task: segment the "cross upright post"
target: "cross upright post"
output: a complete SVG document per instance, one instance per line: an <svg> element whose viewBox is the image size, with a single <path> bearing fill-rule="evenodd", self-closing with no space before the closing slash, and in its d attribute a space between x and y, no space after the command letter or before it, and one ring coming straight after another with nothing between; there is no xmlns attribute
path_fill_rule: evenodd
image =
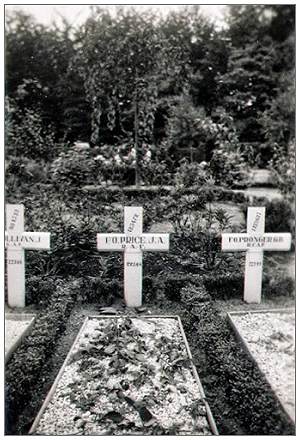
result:
<svg viewBox="0 0 300 440"><path fill-rule="evenodd" d="M25 307L25 254L24 250L37 249L46 250L50 249L50 233L44 232L24 232L24 206L8 204L6 207L6 226L7 230L5 233L5 246L7 249L7 281L8 301L9 307Z"/></svg>
<svg viewBox="0 0 300 440"><path fill-rule="evenodd" d="M111 251L124 251L124 296L127 307L138 307L142 305L142 261L143 251L169 251L169 234L151 234L142 232L143 218L143 207L124 207L124 233L119 234L113 233L109 234L101 233L97 234L97 249L104 252Z"/></svg>
<svg viewBox="0 0 300 440"><path fill-rule="evenodd" d="M286 251L290 250L291 244L291 233L265 233L265 207L248 207L247 218L247 233L226 233L222 234L222 250L230 252L239 251L246 251L244 286L244 301L248 303L260 303L261 299L263 260L263 255L264 251Z"/></svg>

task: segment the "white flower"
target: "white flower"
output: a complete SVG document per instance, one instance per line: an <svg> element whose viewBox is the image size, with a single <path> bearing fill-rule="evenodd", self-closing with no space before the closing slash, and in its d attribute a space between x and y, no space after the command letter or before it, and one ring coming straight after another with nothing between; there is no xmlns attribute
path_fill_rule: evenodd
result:
<svg viewBox="0 0 300 440"><path fill-rule="evenodd" d="M132 158L130 157L135 158L136 158L136 152L135 148L132 148L129 153L128 156L128 158Z"/></svg>
<svg viewBox="0 0 300 440"><path fill-rule="evenodd" d="M97 155L94 160L97 161L103 161L101 162L105 161L105 157L104 156L100 154L101 155Z"/></svg>
<svg viewBox="0 0 300 440"><path fill-rule="evenodd" d="M74 144L74 147L77 149L82 150L89 149L90 147L89 143L85 142L76 141Z"/></svg>
<svg viewBox="0 0 300 440"><path fill-rule="evenodd" d="M122 161L119 154L116 154L114 157L115 162L119 165L123 162Z"/></svg>

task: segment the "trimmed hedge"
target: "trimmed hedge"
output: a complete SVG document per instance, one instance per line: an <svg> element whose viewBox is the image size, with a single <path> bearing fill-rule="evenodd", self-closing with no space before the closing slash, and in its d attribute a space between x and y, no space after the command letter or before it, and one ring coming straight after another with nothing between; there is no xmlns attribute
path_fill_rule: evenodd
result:
<svg viewBox="0 0 300 440"><path fill-rule="evenodd" d="M45 308L51 301L52 295L55 293L57 285L57 277L48 275L46 276L32 276L26 280L26 304L29 305L33 304L37 306Z"/></svg>
<svg viewBox="0 0 300 440"><path fill-rule="evenodd" d="M213 299L223 299L234 298L236 297L241 298L242 293L244 288L244 273L233 273L229 272L225 274L216 275L216 273L208 274L204 274L202 278L205 287L207 291L211 294Z"/></svg>
<svg viewBox="0 0 300 440"><path fill-rule="evenodd" d="M35 323L31 332L20 346L13 354L6 367L6 387L5 391L6 421L6 434L15 434L18 418L24 409L29 403L33 396L37 385L39 375L46 361L51 355L55 347L56 340L60 337L65 328L66 323L75 301L78 290L79 284L77 280L67 281L57 280L57 285L54 293L49 290L50 302L46 310L37 317Z"/></svg>
<svg viewBox="0 0 300 440"><path fill-rule="evenodd" d="M211 273L201 274L160 273L152 274L145 274L143 277L143 303L146 304L154 303L164 307L164 301L169 300L179 304L182 300L182 294L185 289L192 289L193 293L192 296L209 297L214 300L224 300L232 298L242 299L244 288L244 274L241 272L231 272L216 274L215 271ZM77 299L84 303L98 303L107 305L111 305L118 298L123 299L123 280L104 277L91 277L86 277L80 278L80 292ZM284 295L291 297L294 291L294 280L287 276L277 277L265 275L264 273L262 291L266 297L274 297Z"/></svg>
<svg viewBox="0 0 300 440"><path fill-rule="evenodd" d="M123 282L115 279L111 280L104 279L100 277L91 277L81 278L80 281L80 292L77 299L80 301L88 303L103 303L108 306L109 306L113 303L115 298L118 297L123 298Z"/></svg>
<svg viewBox="0 0 300 440"><path fill-rule="evenodd" d="M199 307L195 307L189 312L185 313L182 317L185 330L193 355L195 363L202 381L211 408L221 435L241 433L251 435L291 435L295 433L295 428L281 408L270 387L256 366L248 358L241 347L236 341L225 317L221 317L217 309L212 303L208 302ZM226 416L234 421L238 421L240 425L235 427L231 425L229 431L223 421ZM221 401L227 403L230 410L229 414L222 414L218 409Z"/></svg>
<svg viewBox="0 0 300 440"><path fill-rule="evenodd" d="M266 212L265 223L265 232L277 233L278 232L291 232L294 236L295 230L295 215L293 207L288 201L279 199L275 199L267 202L265 200L258 202L257 200L251 204L255 206L261 206L265 207ZM244 204L242 207L245 218L247 215L248 205Z"/></svg>
<svg viewBox="0 0 300 440"><path fill-rule="evenodd" d="M82 193L96 196L97 195L103 196L103 193L107 193L110 199L112 197L117 200L118 198L126 196L130 198L145 196L151 199L153 199L158 196L173 196L177 197L180 195L201 194L210 200L219 201L228 201L236 203L245 203L246 197L243 191L225 189L222 187L209 185L186 187L164 186L142 186L138 188L134 186L125 187L115 186L106 187L102 186L91 185L89 186L84 186L79 189ZM72 188L68 188L68 190L72 191ZM78 193L78 188L75 189Z"/></svg>

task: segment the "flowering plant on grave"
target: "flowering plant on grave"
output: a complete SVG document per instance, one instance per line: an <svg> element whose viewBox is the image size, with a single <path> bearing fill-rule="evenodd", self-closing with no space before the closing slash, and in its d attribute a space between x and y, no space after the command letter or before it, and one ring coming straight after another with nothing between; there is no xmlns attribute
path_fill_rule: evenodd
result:
<svg viewBox="0 0 300 440"><path fill-rule="evenodd" d="M229 227L231 221L231 217L226 211L221 208L214 209L210 206L206 208L206 200L200 196L185 196L185 199L181 198L181 202L179 207L173 211L172 218L175 231L175 237L185 244L185 256L185 261L190 265L196 266L205 272L214 270L227 260L225 255L221 252L220 239L221 233ZM181 254L184 253L182 246L181 248Z"/></svg>
<svg viewBox="0 0 300 440"><path fill-rule="evenodd" d="M37 418L30 433L46 435L67 435L71 434L84 435L177 435L182 434L209 435L214 432L212 421L207 414L207 408L191 362L186 339L176 318L123 316L95 318L88 319L82 328L79 338L72 347L65 367L52 394L50 404L45 407L40 418Z"/></svg>

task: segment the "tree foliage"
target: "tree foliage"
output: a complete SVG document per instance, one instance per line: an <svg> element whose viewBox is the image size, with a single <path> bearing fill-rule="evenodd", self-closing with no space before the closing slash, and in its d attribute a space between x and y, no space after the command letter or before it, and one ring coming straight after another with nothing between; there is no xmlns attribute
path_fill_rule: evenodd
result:
<svg viewBox="0 0 300 440"><path fill-rule="evenodd" d="M138 12L134 9L119 7L117 14L112 14L105 8L92 6L90 15L80 27L74 29L65 19L62 25L45 26L38 23L30 16L19 11L6 17L6 95L15 111L13 120L22 116L24 124L31 113L40 119L36 124L47 131L49 125L53 127L55 140L71 141L80 140L105 149L106 156L110 145L112 157L123 145L131 145L137 169L150 148L154 159L169 157L169 165L176 165L183 159L199 161L240 152L251 165L266 166L278 150L287 152L295 134L294 121L295 9L293 5L232 5L227 7L226 27L219 29L202 14L200 5L193 5L162 16L150 11ZM30 142L27 147L18 150L29 155ZM230 129L225 122L231 120Z"/></svg>

